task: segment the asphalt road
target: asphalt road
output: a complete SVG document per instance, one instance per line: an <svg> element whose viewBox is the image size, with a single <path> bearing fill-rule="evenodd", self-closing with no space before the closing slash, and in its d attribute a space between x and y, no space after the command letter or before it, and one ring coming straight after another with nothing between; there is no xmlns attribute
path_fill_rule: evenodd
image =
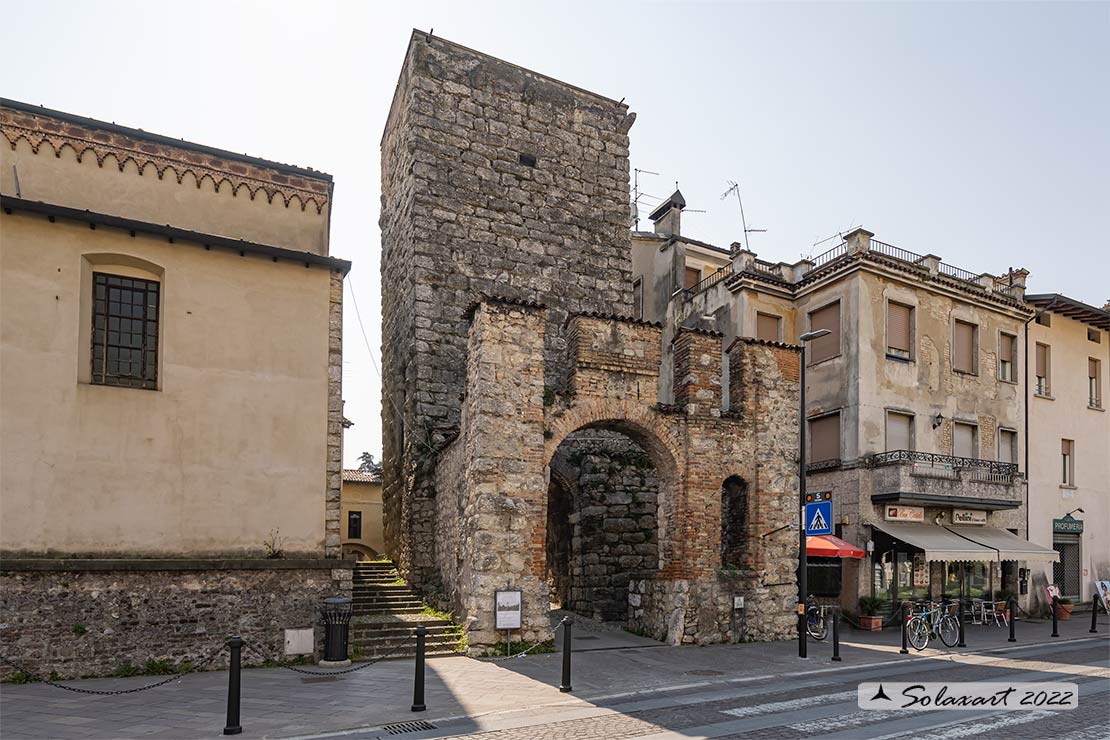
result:
<svg viewBox="0 0 1110 740"><path fill-rule="evenodd" d="M477 723L472 719L460 719L424 729L392 728L400 735L379 730L322 736L347 740L398 737L420 740L425 738L466 737L488 740L615 740L634 737L644 740L775 738L820 738L834 740L913 738L917 740L949 740L968 738L1103 740L1110 738L1110 653L1104 640L1068 644L1036 645L985 655L950 655L932 660L845 669L817 674L725 684L678 692L642 692L630 697L595 703L586 708L532 708ZM863 711L857 706L857 684L867 681L994 682L1072 682L1079 686L1078 708L1066 710Z"/></svg>

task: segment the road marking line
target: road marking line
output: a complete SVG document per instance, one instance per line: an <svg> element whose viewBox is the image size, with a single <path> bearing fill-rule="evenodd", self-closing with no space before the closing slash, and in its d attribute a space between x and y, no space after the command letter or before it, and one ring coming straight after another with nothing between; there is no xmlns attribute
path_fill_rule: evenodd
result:
<svg viewBox="0 0 1110 740"><path fill-rule="evenodd" d="M913 734L917 740L954 740L958 738L987 733L1007 727L1026 723L1054 716L1060 712L1045 710L1034 710L1027 713L1007 713L992 720L988 717L984 720L977 720L967 721L924 736L917 734L921 730L915 730L904 734Z"/></svg>
<svg viewBox="0 0 1110 740"><path fill-rule="evenodd" d="M744 717L783 712L816 705L837 703L849 699L855 699L857 695L857 690L824 695L803 697L798 699L745 706L721 711L724 713L737 717Z"/></svg>

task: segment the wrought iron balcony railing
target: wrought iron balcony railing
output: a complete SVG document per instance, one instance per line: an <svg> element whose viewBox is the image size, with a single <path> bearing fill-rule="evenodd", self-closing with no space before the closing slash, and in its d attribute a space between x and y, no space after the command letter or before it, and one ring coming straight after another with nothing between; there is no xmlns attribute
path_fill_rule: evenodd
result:
<svg viewBox="0 0 1110 740"><path fill-rule="evenodd" d="M908 464L913 466L913 474L928 477L959 479L964 471L973 480L984 482L1011 484L1019 474L1017 464L998 461L954 456L910 450L897 450L872 454L867 460L868 467L877 467L898 464Z"/></svg>

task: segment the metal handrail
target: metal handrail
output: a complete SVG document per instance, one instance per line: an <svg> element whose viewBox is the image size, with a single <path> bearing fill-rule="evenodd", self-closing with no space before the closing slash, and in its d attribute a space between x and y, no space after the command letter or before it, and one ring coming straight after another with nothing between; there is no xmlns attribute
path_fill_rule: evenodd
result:
<svg viewBox="0 0 1110 740"><path fill-rule="evenodd" d="M708 276L704 278L692 287L688 289L687 296L691 297L711 287L732 274L732 264L730 263L715 271Z"/></svg>
<svg viewBox="0 0 1110 740"><path fill-rule="evenodd" d="M833 247L825 252L810 260L814 266L810 271L827 263L847 253L847 242L843 242Z"/></svg>
<svg viewBox="0 0 1110 740"><path fill-rule="evenodd" d="M971 272L946 263L941 262L939 265L939 272L947 276L968 282L978 284L979 276Z"/></svg>
<svg viewBox="0 0 1110 740"><path fill-rule="evenodd" d="M992 460L969 458L910 450L896 450L873 454L869 457L867 463L869 467L876 467L895 464L908 463L928 463L932 465L949 466L954 470L962 470L985 471L993 477L1004 478L1012 478L1018 476L1018 465L1014 463L1008 463Z"/></svg>
<svg viewBox="0 0 1110 740"><path fill-rule="evenodd" d="M870 240L870 251L875 252L914 264L919 264L925 256L873 239Z"/></svg>

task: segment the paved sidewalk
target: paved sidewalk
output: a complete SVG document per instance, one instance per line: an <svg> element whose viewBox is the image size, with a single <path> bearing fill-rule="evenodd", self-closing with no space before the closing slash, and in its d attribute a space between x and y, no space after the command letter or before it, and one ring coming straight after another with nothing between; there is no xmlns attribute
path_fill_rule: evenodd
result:
<svg viewBox="0 0 1110 740"><path fill-rule="evenodd" d="M910 656L899 656L897 630L877 634L847 630L842 633L842 663L831 663L831 641L810 644L808 661L798 659L796 642L669 648L649 647L619 650L596 650L574 653L573 695L559 693L560 657L556 655L531 656L495 663L456 657L431 658L427 663L426 713L411 713L413 664L409 661L381 662L359 672L338 676L308 676L282 669L243 670L242 738L281 738L425 719L470 718L522 709L571 714L639 692L685 689L752 680L761 676L811 675L839 667L857 667L924 657L911 649ZM225 723L227 672L193 674L148 692L102 697L74 693L41 684L0 686L0 733L5 739L218 738ZM1018 622L1018 645L1088 638L1089 618L1061 622L1060 637L1052 641L1050 622ZM977 627L967 630L968 651L1008 647L1006 629ZM68 682L82 688L132 688L155 682L156 677ZM1100 618L1099 635L1104 638L1110 633L1110 619Z"/></svg>

